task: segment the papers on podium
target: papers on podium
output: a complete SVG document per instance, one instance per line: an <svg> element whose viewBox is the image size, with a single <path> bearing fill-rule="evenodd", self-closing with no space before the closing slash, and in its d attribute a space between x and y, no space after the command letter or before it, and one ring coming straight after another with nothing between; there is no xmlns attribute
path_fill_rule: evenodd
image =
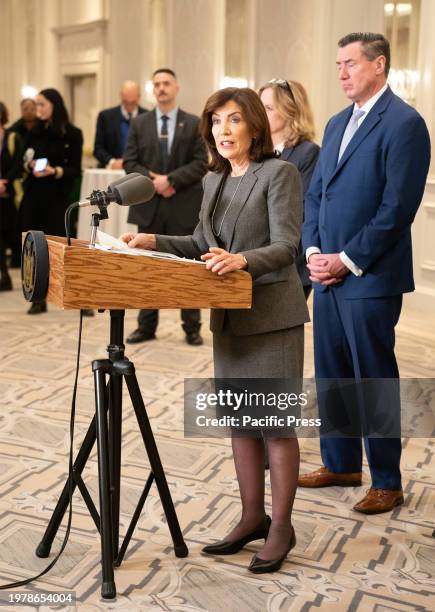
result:
<svg viewBox="0 0 435 612"><path fill-rule="evenodd" d="M150 257L158 259L168 260L172 260L180 262L185 262L205 265L205 262L198 260L183 258L173 254L153 251L137 248L131 248L124 242L100 230L97 230L97 239L98 243L95 244L95 248L101 250L121 254Z"/></svg>

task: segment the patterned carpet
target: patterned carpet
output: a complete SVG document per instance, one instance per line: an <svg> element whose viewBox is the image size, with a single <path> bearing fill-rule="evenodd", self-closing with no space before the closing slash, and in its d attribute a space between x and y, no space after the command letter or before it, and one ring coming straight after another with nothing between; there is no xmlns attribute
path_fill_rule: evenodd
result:
<svg viewBox="0 0 435 612"><path fill-rule="evenodd" d="M245 569L258 546L254 543L238 554L224 559L201 557L200 548L205 543L224 536L229 526L237 521L240 508L229 443L224 440L183 439L183 381L185 377L208 377L212 372L210 333L204 329L205 345L198 348L185 345L177 311L162 312L157 341L129 348L126 353L137 365L138 376L183 532L190 551L188 558L175 558L156 488L152 488L124 562L115 572L118 596L112 603L100 600L100 551L98 534L79 493L74 496L73 528L68 545L58 564L29 590L75 590L78 610L173 611L279 612L316 610L385 611L434 610L435 539L431 538L435 515L434 440L418 439L407 441L402 463L407 503L390 514L366 517L350 510L369 485L366 467L363 487L351 489L298 490L293 518L299 542L280 573L255 577ZM0 376L0 583L29 577L42 570L48 563L34 554L55 505L66 476L70 404L79 314L49 307L49 313L29 318L20 291L0 294L0 314L2 361ZM405 312L398 331L398 349L402 376L432 376L435 355L434 322ZM121 532L125 532L148 472L143 447L129 403L125 404L123 424ZM82 356L75 439L78 447L93 413L93 378L88 364L96 357L105 357L109 320L106 312L84 322ZM318 440L302 440L302 472L320 465ZM98 501L96 458L94 452L83 475L94 497ZM306 376L312 375L311 326L307 326ZM135 312L126 315L126 331L134 329ZM62 528L52 548L56 552L64 532Z"/></svg>

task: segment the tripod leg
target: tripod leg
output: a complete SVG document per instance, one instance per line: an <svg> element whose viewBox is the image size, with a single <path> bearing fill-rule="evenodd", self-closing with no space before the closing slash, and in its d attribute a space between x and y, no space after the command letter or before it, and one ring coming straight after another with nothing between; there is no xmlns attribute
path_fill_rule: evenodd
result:
<svg viewBox="0 0 435 612"><path fill-rule="evenodd" d="M133 364L129 362L124 372L125 379L135 412L145 446L158 489L174 545L174 549L176 557L184 557L188 555L188 549L184 541L171 496L152 431L141 394L135 373Z"/></svg>
<svg viewBox="0 0 435 612"><path fill-rule="evenodd" d="M105 374L98 361L93 363L95 388L97 431L98 462L99 474L100 517L101 525L100 533L101 537L102 559L102 577L103 581L101 593L103 598L108 599L113 599L116 595L116 588L114 580L113 561L112 530L110 495L108 430L107 424L106 411Z"/></svg>
<svg viewBox="0 0 435 612"><path fill-rule="evenodd" d="M49 556L52 544L63 518L69 503L69 477L66 482L43 537L40 543L36 549L36 555L41 558L45 558ZM73 474L81 474L91 452L96 439L96 421L94 416L81 446L73 466ZM73 493L76 487L76 482L73 477L72 487Z"/></svg>
<svg viewBox="0 0 435 612"><path fill-rule="evenodd" d="M119 528L120 506L120 489L121 467L121 443L122 421L122 376L115 374L111 374L109 388L109 437L110 459L110 486L111 500L112 534L113 558L117 559L119 548Z"/></svg>

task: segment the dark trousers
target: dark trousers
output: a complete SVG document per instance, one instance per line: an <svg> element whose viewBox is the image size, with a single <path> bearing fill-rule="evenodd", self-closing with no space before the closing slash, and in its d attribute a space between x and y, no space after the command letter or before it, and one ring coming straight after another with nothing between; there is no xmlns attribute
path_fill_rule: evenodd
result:
<svg viewBox="0 0 435 612"><path fill-rule="evenodd" d="M353 379L357 381L363 379L398 379L399 373L394 352L395 338L395 327L400 315L403 295L381 298L353 299L341 299L338 290L330 289L325 292L314 291L314 353L320 418L330 418L331 413L337 415L341 407L329 405L337 399L337 395L319 392L320 379ZM367 436L363 439L374 488L397 490L401 488L400 460L401 454L401 438L382 436L377 437ZM362 465L362 445L360 437L329 437L321 436L320 444L322 459L325 466L333 472L360 472ZM387 407L391 411L400 413L400 396L396 394L394 404ZM370 411L371 407L366 400L363 410ZM343 406L344 410L358 407Z"/></svg>
<svg viewBox="0 0 435 612"><path fill-rule="evenodd" d="M182 322L182 327L185 333L188 334L199 331L201 326L200 315L200 310L194 309L183 309L180 311ZM159 310L147 310L143 309L139 311L138 320L138 327L148 333L154 333L157 329L159 314Z"/></svg>
<svg viewBox="0 0 435 612"><path fill-rule="evenodd" d="M184 228L176 226L167 213L167 207L165 207L165 213L156 218L149 226L138 226L139 233L152 233L168 235L190 235L193 231L188 231ZM198 309L181 309L182 328L186 334L190 334L194 332L199 332L201 325L201 311ZM155 333L158 324L159 310L140 309L138 316L138 327L145 332L150 334Z"/></svg>
<svg viewBox="0 0 435 612"><path fill-rule="evenodd" d="M5 198L0 198L0 259L2 268L6 266L6 249L10 248L12 252L12 259L14 263L19 265L21 254L21 231L18 212L15 205L13 196Z"/></svg>

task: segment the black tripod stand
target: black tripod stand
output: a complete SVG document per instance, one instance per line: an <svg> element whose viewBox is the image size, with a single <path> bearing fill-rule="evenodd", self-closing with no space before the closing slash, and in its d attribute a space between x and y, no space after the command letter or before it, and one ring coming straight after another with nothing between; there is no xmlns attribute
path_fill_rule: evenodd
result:
<svg viewBox="0 0 435 612"><path fill-rule="evenodd" d="M121 564L153 481L155 480L173 541L175 554L178 558L188 556L188 549L184 541L157 448L136 377L133 363L124 357L124 310L110 310L110 343L107 347L109 358L92 361L92 368L94 375L96 411L74 463L72 475L72 488L78 487L101 536L102 560L102 597L110 599L116 597L116 589L113 569ZM124 378L127 386L150 463L151 470L122 544L119 547L120 483L122 409L122 382ZM69 492L70 482L68 478L44 535L36 550L37 557L48 557L53 542L69 503ZM100 515L81 476L94 444L97 439L99 483Z"/></svg>

